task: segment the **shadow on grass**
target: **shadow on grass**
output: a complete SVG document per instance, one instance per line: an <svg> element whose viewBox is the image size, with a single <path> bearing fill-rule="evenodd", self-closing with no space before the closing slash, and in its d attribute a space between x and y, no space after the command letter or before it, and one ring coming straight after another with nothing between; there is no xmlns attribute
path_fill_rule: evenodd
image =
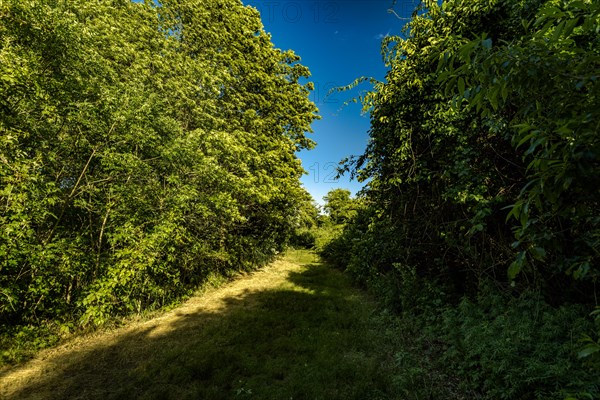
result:
<svg viewBox="0 0 600 400"><path fill-rule="evenodd" d="M98 346L90 350L69 353L52 361L42 379L31 383L9 398L72 399L278 399L396 399L389 377L393 375L389 346L380 329L372 321L373 307L362 294L351 288L342 274L323 265L312 264L289 274L286 284L272 290L244 293L239 296L227 298L225 310L217 312L201 312L179 316L165 332L155 332L153 328L118 336L113 343Z"/></svg>

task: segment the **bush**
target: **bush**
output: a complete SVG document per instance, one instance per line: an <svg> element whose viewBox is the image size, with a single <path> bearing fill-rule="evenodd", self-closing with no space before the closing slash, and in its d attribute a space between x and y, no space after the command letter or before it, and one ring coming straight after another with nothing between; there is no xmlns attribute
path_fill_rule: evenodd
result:
<svg viewBox="0 0 600 400"><path fill-rule="evenodd" d="M547 304L538 293L527 292L518 297L510 297L488 287L476 300L464 298L457 307L446 307L437 315L438 325L426 327L428 337L443 342L444 348L438 361L447 374L459 378L461 391L477 393L484 399L536 399L563 398L569 393L587 391L594 396L599 396L597 377L597 372L583 365L577 357L579 333L591 329L591 322L586 317L586 308L579 305L563 305L556 309Z"/></svg>
<svg viewBox="0 0 600 400"><path fill-rule="evenodd" d="M310 249L315 246L316 238L316 232L312 229L305 229L299 230L294 232L291 237L289 243L292 247L299 248Z"/></svg>

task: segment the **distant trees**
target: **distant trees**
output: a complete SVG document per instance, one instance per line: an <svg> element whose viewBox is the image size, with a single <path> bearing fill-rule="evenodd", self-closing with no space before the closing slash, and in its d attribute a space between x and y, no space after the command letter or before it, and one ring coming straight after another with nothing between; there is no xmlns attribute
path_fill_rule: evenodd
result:
<svg viewBox="0 0 600 400"><path fill-rule="evenodd" d="M5 328L54 322L99 325L111 316L161 306L190 290L210 274L257 266L269 260L287 242L307 198L298 181L303 171L295 152L314 145L305 135L318 110L307 98L312 85L299 83L310 74L293 52L276 50L263 29L258 12L236 0L171 0L137 3L126 0L86 1L7 1L0 3L0 320Z"/></svg>
<svg viewBox="0 0 600 400"><path fill-rule="evenodd" d="M348 221L356 215L357 211L356 199L350 198L351 194L350 190L337 188L329 191L327 195L323 198L326 202L323 208L334 224L341 224Z"/></svg>

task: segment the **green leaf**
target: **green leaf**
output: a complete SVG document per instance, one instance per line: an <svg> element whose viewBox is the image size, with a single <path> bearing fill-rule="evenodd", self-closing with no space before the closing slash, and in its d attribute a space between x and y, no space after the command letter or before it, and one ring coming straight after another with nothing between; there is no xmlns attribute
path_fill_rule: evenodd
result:
<svg viewBox="0 0 600 400"><path fill-rule="evenodd" d="M509 280L513 281L516 277L522 270L526 263L526 253L524 252L519 252L516 258L510 265L507 272L508 278Z"/></svg>
<svg viewBox="0 0 600 400"><path fill-rule="evenodd" d="M517 148L521 146L525 143L529 141L533 138L537 136L539 133L539 131L534 131L526 135L521 139L520 140L517 145Z"/></svg>
<svg viewBox="0 0 600 400"><path fill-rule="evenodd" d="M562 33L565 26L565 21L561 21L558 26L554 28L554 32L552 37L552 41L555 42L559 39Z"/></svg>
<svg viewBox="0 0 600 400"><path fill-rule="evenodd" d="M544 248L538 247L532 247L529 252L535 259L539 261L543 261L546 255L546 252Z"/></svg>
<svg viewBox="0 0 600 400"><path fill-rule="evenodd" d="M465 92L465 82L463 78L461 76L458 80L458 86L459 96L463 96Z"/></svg>
<svg viewBox="0 0 600 400"><path fill-rule="evenodd" d="M590 345L586 345L583 349L578 352L578 358L585 358L590 356L596 353L600 352L600 345L596 344L588 344Z"/></svg>
<svg viewBox="0 0 600 400"><path fill-rule="evenodd" d="M545 137L541 137L537 139L536 139L525 152L526 156L527 155L534 153L537 149L540 146L546 143L547 142L547 138Z"/></svg>

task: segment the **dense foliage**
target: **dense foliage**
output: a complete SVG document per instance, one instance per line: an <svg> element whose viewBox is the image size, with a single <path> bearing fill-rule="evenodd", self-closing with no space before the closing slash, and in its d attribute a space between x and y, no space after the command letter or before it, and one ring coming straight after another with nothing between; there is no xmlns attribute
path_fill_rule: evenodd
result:
<svg viewBox="0 0 600 400"><path fill-rule="evenodd" d="M551 398L580 390L592 396L600 396L597 364L582 364L577 358L575 339L593 328L586 316L598 301L597 284L600 273L600 181L600 146L598 126L600 115L600 3L592 0L450 0L442 2L424 1L401 35L384 40L384 52L388 70L385 82L378 83L363 102L371 117L370 142L364 154L345 165L360 179L369 181L363 208L338 239L328 245L323 254L329 260L348 270L356 279L384 295L396 309L421 317L439 345L445 367L464 376L468 391L483 398ZM590 337L590 354L598 349L595 337Z"/></svg>
<svg viewBox="0 0 600 400"><path fill-rule="evenodd" d="M0 2L0 319L5 331L55 322L71 326L102 323L112 316L161 306L188 292L209 275L261 265L282 249L299 220L298 211L309 198L298 182L303 171L295 151L314 145L305 135L318 110L307 98L312 85L298 82L310 74L293 52L275 49L264 31L257 11L236 0L169 0L140 3L123 0L90 1L82 0L10 0Z"/></svg>
<svg viewBox="0 0 600 400"><path fill-rule="evenodd" d="M328 194L323 198L325 202L324 209L332 223L337 224L342 224L350 220L356 216L356 207L357 209L356 199L351 199L351 192L346 189L333 189L328 192Z"/></svg>

